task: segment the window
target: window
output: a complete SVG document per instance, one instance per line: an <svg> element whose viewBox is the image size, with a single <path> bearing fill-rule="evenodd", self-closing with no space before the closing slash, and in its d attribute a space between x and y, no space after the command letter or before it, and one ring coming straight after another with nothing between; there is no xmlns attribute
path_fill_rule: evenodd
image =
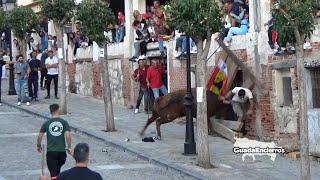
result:
<svg viewBox="0 0 320 180"><path fill-rule="evenodd" d="M281 106L279 107L287 106L291 106L293 105L292 90L292 82L290 68L281 68L276 70L275 82L276 86L276 95L278 102L278 104Z"/></svg>
<svg viewBox="0 0 320 180"><path fill-rule="evenodd" d="M320 67L315 67L317 68L310 68L310 73L312 89L312 96L313 108L320 108Z"/></svg>

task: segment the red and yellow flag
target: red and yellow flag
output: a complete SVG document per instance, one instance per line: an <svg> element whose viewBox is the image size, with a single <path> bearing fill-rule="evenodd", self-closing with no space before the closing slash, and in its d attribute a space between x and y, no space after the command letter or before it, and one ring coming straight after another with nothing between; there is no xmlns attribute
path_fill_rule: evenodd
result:
<svg viewBox="0 0 320 180"><path fill-rule="evenodd" d="M224 61L223 59L220 59L217 64L209 81L208 84L207 88L211 91L219 96L223 96L226 94L227 80L227 65Z"/></svg>

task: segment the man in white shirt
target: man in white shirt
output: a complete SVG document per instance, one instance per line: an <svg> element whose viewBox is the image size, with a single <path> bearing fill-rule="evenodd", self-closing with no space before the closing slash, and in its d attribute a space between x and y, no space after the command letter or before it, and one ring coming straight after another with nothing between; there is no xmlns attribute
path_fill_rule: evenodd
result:
<svg viewBox="0 0 320 180"><path fill-rule="evenodd" d="M249 89L241 87L235 87L233 90L228 92L225 97L222 97L223 103L230 104L230 102L232 106L235 113L237 114L239 123L240 122L243 122L243 118L245 114L247 115L251 115L253 112L253 97L252 93ZM250 106L248 110L247 106L247 103L249 100ZM228 100L233 94L232 101Z"/></svg>
<svg viewBox="0 0 320 180"><path fill-rule="evenodd" d="M39 44L37 40L35 40L32 36L30 39L31 50L34 51L36 51L38 55L39 51Z"/></svg>
<svg viewBox="0 0 320 180"><path fill-rule="evenodd" d="M47 97L46 95L45 99L49 99L50 97L50 87L52 79L54 80L55 92L55 98L58 99L59 99L57 95L58 95L58 63L59 65L58 59L57 57L53 55L53 51L49 51L48 53L49 57L45 60L45 66L47 70Z"/></svg>

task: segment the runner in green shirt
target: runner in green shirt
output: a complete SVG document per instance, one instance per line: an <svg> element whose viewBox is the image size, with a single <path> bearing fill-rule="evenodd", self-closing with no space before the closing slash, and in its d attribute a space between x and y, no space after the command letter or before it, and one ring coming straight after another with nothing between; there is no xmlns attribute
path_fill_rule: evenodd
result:
<svg viewBox="0 0 320 180"><path fill-rule="evenodd" d="M70 127L68 122L60 118L59 107L58 103L50 105L51 118L44 122L40 130L37 141L37 149L40 154L42 151L41 143L44 133L47 133L47 153L46 155L47 165L51 175L51 180L56 179L60 171L61 167L65 164L66 158L66 149L72 156L71 141ZM68 148L66 148L66 140L67 142Z"/></svg>

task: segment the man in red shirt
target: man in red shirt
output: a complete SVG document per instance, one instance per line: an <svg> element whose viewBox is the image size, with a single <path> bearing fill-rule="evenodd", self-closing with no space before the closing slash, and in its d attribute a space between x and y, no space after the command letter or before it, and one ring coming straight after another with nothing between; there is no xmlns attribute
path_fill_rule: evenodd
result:
<svg viewBox="0 0 320 180"><path fill-rule="evenodd" d="M148 89L147 83L146 81L147 71L150 66L148 65L146 65L146 61L147 57L142 55L137 60L139 66L134 72L131 76L134 81L139 82L140 82L140 88L136 106L135 113L138 113L139 111L139 107L141 103L142 98L144 95L144 102L145 106L144 109L147 113L150 109L148 109L148 103L150 103L150 95Z"/></svg>
<svg viewBox="0 0 320 180"><path fill-rule="evenodd" d="M155 99L159 97L159 89L164 95L168 93L167 88L163 85L162 78L162 74L166 73L165 72L165 70L162 65L158 63L158 60L152 60L152 66L148 69L147 73L147 77L146 82L147 80L147 86L151 88L153 92L154 96Z"/></svg>

